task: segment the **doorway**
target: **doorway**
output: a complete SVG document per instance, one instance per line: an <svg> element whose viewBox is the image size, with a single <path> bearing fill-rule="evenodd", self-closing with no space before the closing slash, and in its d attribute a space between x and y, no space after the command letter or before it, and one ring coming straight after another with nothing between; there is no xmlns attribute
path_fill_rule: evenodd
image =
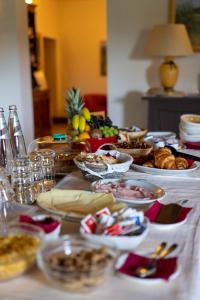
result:
<svg viewBox="0 0 200 300"><path fill-rule="evenodd" d="M44 41L44 69L48 85L50 98L50 113L51 123L53 122L53 118L54 118L56 114L57 94L57 86L56 82L57 78L57 74L56 55L56 40L51 38L47 38L45 37L43 43Z"/></svg>

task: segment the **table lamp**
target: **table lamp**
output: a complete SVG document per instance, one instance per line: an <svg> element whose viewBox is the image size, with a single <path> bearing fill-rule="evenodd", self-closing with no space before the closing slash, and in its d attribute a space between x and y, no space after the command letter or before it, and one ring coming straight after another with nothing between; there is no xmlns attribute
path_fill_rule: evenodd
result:
<svg viewBox="0 0 200 300"><path fill-rule="evenodd" d="M163 93L170 95L170 94L175 95L174 87L176 83L178 77L179 71L178 66L173 62L174 57L192 55L193 53L192 46L188 34L186 30L185 25L181 24L163 24L161 25L156 25L151 32L149 38L148 42L146 46L145 52L147 55L160 56L164 56L164 61L160 67L160 77L161 83L163 87Z"/></svg>

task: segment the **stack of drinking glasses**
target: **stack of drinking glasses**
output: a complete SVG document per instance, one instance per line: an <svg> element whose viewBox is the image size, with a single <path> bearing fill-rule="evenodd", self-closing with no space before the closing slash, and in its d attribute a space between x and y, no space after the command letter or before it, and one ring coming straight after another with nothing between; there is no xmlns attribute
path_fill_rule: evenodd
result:
<svg viewBox="0 0 200 300"><path fill-rule="evenodd" d="M44 191L48 191L52 189L50 188L53 188L55 183L55 167L54 163L55 155L55 151L50 149L41 149L36 152L41 156L42 160L42 167L44 178Z"/></svg>
<svg viewBox="0 0 200 300"><path fill-rule="evenodd" d="M11 175L11 182L13 189L15 193L15 201L16 201L22 204L32 204L35 202L36 198L36 193L34 181L34 178L32 170L31 162L28 156L22 156L17 158L12 162Z"/></svg>
<svg viewBox="0 0 200 300"><path fill-rule="evenodd" d="M27 155L26 147L23 134L17 113L17 109L15 105L11 105L9 108L9 112L8 127L5 120L4 113L4 109L0 107L0 167L5 167L6 177L10 179L15 196L15 201L22 204L33 204L35 201L38 193L49 191L53 187L55 182L54 165L55 151L48 149L43 149L34 151Z"/></svg>
<svg viewBox="0 0 200 300"><path fill-rule="evenodd" d="M35 211L35 208L27 205L23 205L15 202L15 195L13 190L7 177L7 172L4 168L0 167L0 234L6 232L8 225L9 222L15 220L18 216L19 215L25 213L30 213Z"/></svg>

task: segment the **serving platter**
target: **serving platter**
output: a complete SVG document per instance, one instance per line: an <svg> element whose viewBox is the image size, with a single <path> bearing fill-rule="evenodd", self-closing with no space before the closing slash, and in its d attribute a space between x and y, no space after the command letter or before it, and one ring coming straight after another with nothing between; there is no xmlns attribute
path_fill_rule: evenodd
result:
<svg viewBox="0 0 200 300"><path fill-rule="evenodd" d="M104 207L108 207L112 211L117 211L127 206L125 203L118 203L111 193L110 194L102 193L97 193L88 191L78 190L68 190L52 189L51 191L44 193L39 194L37 201L38 206L47 211L51 213L56 214L69 221L79 221L88 214L95 214L96 212Z"/></svg>
<svg viewBox="0 0 200 300"><path fill-rule="evenodd" d="M160 200L164 198L166 194L164 190L160 187L151 183L150 183L145 180L141 179L136 180L132 179L123 180L125 179L104 179L102 180L96 181L91 184L91 190L93 191L97 191L97 185L105 184L110 183L124 183L129 186L136 186L144 188L153 193L155 196L153 199L149 198L137 199L139 198L132 198L118 197L114 193L114 195L118 202L123 202L130 206L133 205L137 205L150 204L157 200Z"/></svg>
<svg viewBox="0 0 200 300"><path fill-rule="evenodd" d="M174 138L176 137L176 133L175 132L167 131L153 131L149 132L145 135L149 137L150 136L152 136L154 138L170 138L174 137Z"/></svg>
<svg viewBox="0 0 200 300"><path fill-rule="evenodd" d="M134 164L134 163L130 166L136 171L150 174L155 175L185 175L189 173L191 173L199 168L200 164L199 162L194 162L190 168L186 169L176 170L178 169L163 169L147 167L142 165Z"/></svg>

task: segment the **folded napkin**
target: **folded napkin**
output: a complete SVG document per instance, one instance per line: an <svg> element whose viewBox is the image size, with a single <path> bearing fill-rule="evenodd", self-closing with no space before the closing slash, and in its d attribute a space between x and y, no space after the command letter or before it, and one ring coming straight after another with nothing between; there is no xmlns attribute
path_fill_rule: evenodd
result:
<svg viewBox="0 0 200 300"><path fill-rule="evenodd" d="M117 270L125 275L137 277L135 274L136 269L141 266L145 266L149 264L151 258L144 257L133 253L129 253L123 265ZM176 271L177 267L177 257L172 257L174 258L158 259L157 264L157 268L156 273L146 278L162 279L168 281L171 275Z"/></svg>
<svg viewBox="0 0 200 300"><path fill-rule="evenodd" d="M45 217L44 219L40 220L34 220L31 216L27 215L20 215L19 220L21 222L23 222L31 224L39 227L47 234L55 230L60 224L60 222L56 220L51 217Z"/></svg>
<svg viewBox="0 0 200 300"><path fill-rule="evenodd" d="M193 149L200 150L200 142L186 142L184 143L187 149Z"/></svg>
<svg viewBox="0 0 200 300"><path fill-rule="evenodd" d="M159 202L160 201L155 201L151 207L145 212L145 216L148 217L151 222L154 222L156 219L160 211L165 205ZM182 207L175 222L176 223L183 221L192 208L188 207Z"/></svg>

